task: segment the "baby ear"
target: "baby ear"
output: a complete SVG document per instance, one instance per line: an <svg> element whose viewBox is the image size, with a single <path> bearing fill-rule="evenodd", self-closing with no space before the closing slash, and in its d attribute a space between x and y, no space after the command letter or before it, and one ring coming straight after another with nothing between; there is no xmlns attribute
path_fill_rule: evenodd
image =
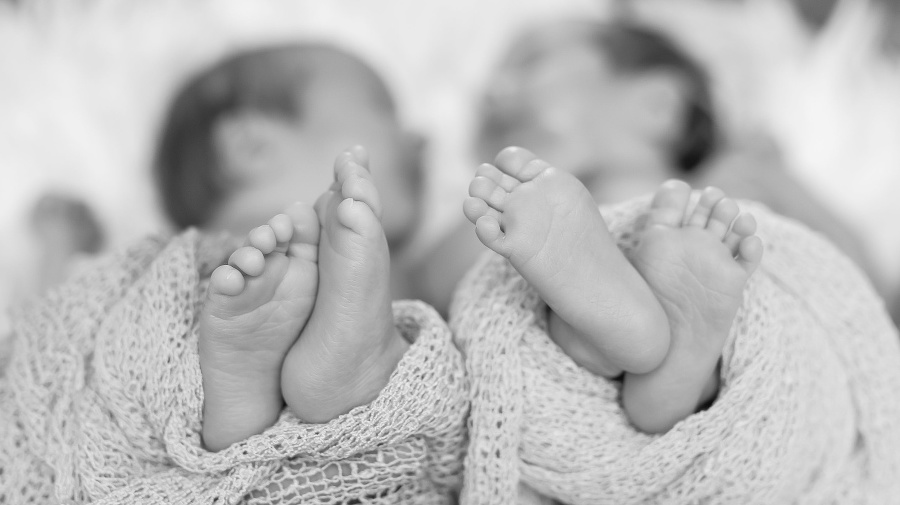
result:
<svg viewBox="0 0 900 505"><path fill-rule="evenodd" d="M213 128L213 141L217 155L220 159L223 175L229 180L240 182L255 178L267 173L272 169L272 151L275 147L275 140L273 119L261 114L253 113L241 113L226 116L218 120Z"/></svg>

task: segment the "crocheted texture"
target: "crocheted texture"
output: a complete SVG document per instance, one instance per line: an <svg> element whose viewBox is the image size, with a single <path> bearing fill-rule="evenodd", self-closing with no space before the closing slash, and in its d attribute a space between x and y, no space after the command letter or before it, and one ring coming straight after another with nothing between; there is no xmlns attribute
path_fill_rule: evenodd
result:
<svg viewBox="0 0 900 505"><path fill-rule="evenodd" d="M664 435L652 436L638 432L628 424L619 400L620 383L596 377L575 365L546 335L546 305L503 258L489 253L462 282L451 310L451 328L464 355L471 384L470 438L462 496L462 503L509 504L528 488L568 504L685 503L894 503L900 495L900 397L900 343L880 301L855 266L819 236L760 207L744 204L757 218L766 253L761 266L751 279L724 350L720 396L710 409L688 417ZM644 199L604 210L604 215L623 251L635 246L648 201Z"/></svg>
<svg viewBox="0 0 900 505"><path fill-rule="evenodd" d="M326 424L305 424L285 412L274 427L216 454L202 449L199 435L203 397L197 349L197 315L204 296L205 277L223 258L223 249L190 231L169 241L150 239L65 285L22 313L16 322L13 355L0 386L0 503L239 503L450 503L460 482L464 449L467 388L460 353L454 348L446 325L430 307L416 302L395 302L394 312L402 333L414 342L378 399Z"/></svg>

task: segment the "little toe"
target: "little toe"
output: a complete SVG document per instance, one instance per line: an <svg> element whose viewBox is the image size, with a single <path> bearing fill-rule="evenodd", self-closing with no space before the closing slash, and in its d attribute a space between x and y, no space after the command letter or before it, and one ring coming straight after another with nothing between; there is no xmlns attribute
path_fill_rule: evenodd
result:
<svg viewBox="0 0 900 505"><path fill-rule="evenodd" d="M690 199L691 189L689 185L683 181L672 179L662 184L655 194L652 200L647 221L648 225L657 225L671 227L680 227L683 221L688 203Z"/></svg>
<svg viewBox="0 0 900 505"><path fill-rule="evenodd" d="M730 229L726 234L723 241L729 248L733 255L738 254L738 249L740 244L743 239L752 235L756 232L757 225L754 216L744 213L738 216L734 221Z"/></svg>
<svg viewBox="0 0 900 505"><path fill-rule="evenodd" d="M526 182L531 180L551 166L547 163L540 159L529 150L519 147L507 147L500 152L495 159L494 165L506 174L522 182Z"/></svg>
<svg viewBox="0 0 900 505"><path fill-rule="evenodd" d="M486 246L492 250L502 255L507 256L503 248L503 233L500 225L500 221L493 216L486 215L481 217L477 220L475 228L476 234L480 241Z"/></svg>
<svg viewBox="0 0 900 505"><path fill-rule="evenodd" d="M507 192L510 192L522 183L517 179L506 174L501 171L496 167L488 163L484 163L477 168L475 175L485 177L493 181Z"/></svg>
<svg viewBox="0 0 900 505"><path fill-rule="evenodd" d="M276 249L277 239L274 230L267 224L255 228L251 230L248 236L249 241L249 245L257 249L263 254L267 254L271 253Z"/></svg>
<svg viewBox="0 0 900 505"><path fill-rule="evenodd" d="M356 201L351 198L346 198L339 203L336 210L336 216L339 223L360 235L369 236L374 232L380 228L380 222L375 215L371 208L364 202Z"/></svg>
<svg viewBox="0 0 900 505"><path fill-rule="evenodd" d="M732 223L739 213L739 208L736 202L728 197L722 199L714 206L709 220L706 227L707 231L720 240L724 239Z"/></svg>
<svg viewBox="0 0 900 505"><path fill-rule="evenodd" d="M740 241L736 258L738 262L744 269L748 275L753 273L760 263L764 250L762 241L757 235L752 235L744 238Z"/></svg>
<svg viewBox="0 0 900 505"><path fill-rule="evenodd" d="M725 193L721 189L711 186L704 189L700 196L696 206L693 211L686 224L691 227L704 228L707 226L712 210L717 203L725 197Z"/></svg>
<svg viewBox="0 0 900 505"><path fill-rule="evenodd" d="M229 259L228 264L242 272L243 274L255 277L263 273L265 265L265 259L263 253L257 248L249 246L244 246L233 252Z"/></svg>
<svg viewBox="0 0 900 505"><path fill-rule="evenodd" d="M481 176L476 176L469 185L469 195L473 197L482 199L491 207L499 211L503 211L503 204L508 194L504 189L491 179Z"/></svg>
<svg viewBox="0 0 900 505"><path fill-rule="evenodd" d="M239 294L243 291L245 284L244 278L240 271L229 265L221 265L214 270L210 278L209 291L210 294L219 294L229 296L235 296Z"/></svg>
<svg viewBox="0 0 900 505"><path fill-rule="evenodd" d="M341 187L341 193L344 199L349 198L366 203L380 220L382 213L382 207L379 194L369 174L361 167L353 163L347 165L353 167L357 172L361 171L365 173L365 177L358 173L354 173L348 174Z"/></svg>

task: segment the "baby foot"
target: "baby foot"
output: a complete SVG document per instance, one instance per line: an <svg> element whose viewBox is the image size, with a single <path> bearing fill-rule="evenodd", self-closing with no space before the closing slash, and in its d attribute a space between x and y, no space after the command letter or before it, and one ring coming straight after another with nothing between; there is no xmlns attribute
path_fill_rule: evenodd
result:
<svg viewBox="0 0 900 505"><path fill-rule="evenodd" d="M578 363L592 372L607 376L616 375L623 370L638 373L648 372L658 366L664 357L668 346L668 328L664 313L649 288L618 248L588 190L573 175L558 170L522 148L507 148L498 155L494 165L482 165L471 183L464 209L467 218L475 224L477 237L489 248L507 258L512 265L537 291L552 310L550 322L551 337Z"/></svg>
<svg viewBox="0 0 900 505"><path fill-rule="evenodd" d="M339 155L335 165L335 184L315 203L322 231L319 247L319 287L314 310L298 341L289 352L282 369L282 387L285 400L294 413L304 421L316 423L325 422L375 399L385 385L408 345L394 325L390 291L390 260L388 246L380 220L381 212L380 198L365 164L366 154L360 147Z"/></svg>
<svg viewBox="0 0 900 505"><path fill-rule="evenodd" d="M283 406L280 384L280 369L285 356L307 322L315 302L318 279L317 259L319 236L319 225L314 209L309 205L298 203L249 233L247 244L232 254L227 265L220 266L211 275L207 300L200 317L199 334L199 353L204 392L203 441L208 450L217 451L266 429L275 422Z"/></svg>
<svg viewBox="0 0 900 505"><path fill-rule="evenodd" d="M647 375L626 377L623 400L627 412L635 425L647 432L664 432L679 420L696 411L699 405L713 399L718 388L717 364L737 310L741 304L744 285L760 263L763 249L761 240L755 235L756 221L750 214L741 214L737 204L716 187L704 189L693 212L687 211L692 189L684 182L672 180L663 184L654 197L648 217L647 226L631 259L634 265L655 293L668 317L672 340L669 352L660 368Z"/></svg>

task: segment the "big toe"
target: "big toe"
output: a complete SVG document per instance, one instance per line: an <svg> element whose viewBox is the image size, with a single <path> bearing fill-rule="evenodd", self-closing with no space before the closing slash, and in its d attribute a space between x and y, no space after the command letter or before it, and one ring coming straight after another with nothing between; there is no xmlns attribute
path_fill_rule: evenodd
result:
<svg viewBox="0 0 900 505"><path fill-rule="evenodd" d="M380 197L371 174L363 167L353 162L348 162L338 179L341 186L340 190L341 194L344 198L351 198L357 201L363 202L370 208L377 218L381 219L382 213L382 205Z"/></svg>
<svg viewBox="0 0 900 505"><path fill-rule="evenodd" d="M320 234L320 224L315 209L307 203L298 202L288 207L282 215L287 217L290 227L288 238L288 252L290 256L315 261Z"/></svg>
<svg viewBox="0 0 900 505"><path fill-rule="evenodd" d="M382 231L380 222L372 209L364 202L350 198L346 198L340 202L337 206L335 214L338 222L359 235L369 238L377 237Z"/></svg>
<svg viewBox="0 0 900 505"><path fill-rule="evenodd" d="M662 184L655 194L652 200L648 217L648 225L658 225L670 227L680 227L683 223L687 206L690 199L691 189L689 185L683 181L671 179Z"/></svg>
<svg viewBox="0 0 900 505"><path fill-rule="evenodd" d="M550 168L550 164L538 158L535 154L528 150L520 147L513 146L503 149L495 158L494 165L504 173L522 182L526 182L532 180L545 170Z"/></svg>

